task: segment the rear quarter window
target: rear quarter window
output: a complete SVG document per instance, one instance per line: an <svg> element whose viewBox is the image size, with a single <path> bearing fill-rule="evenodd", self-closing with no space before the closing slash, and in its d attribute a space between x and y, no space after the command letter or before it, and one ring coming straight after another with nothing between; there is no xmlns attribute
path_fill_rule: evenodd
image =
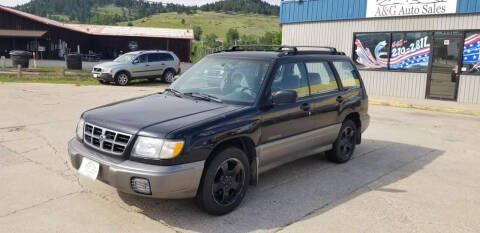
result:
<svg viewBox="0 0 480 233"><path fill-rule="evenodd" d="M360 86L360 79L358 73L355 68L350 62L346 61L334 61L332 62L338 74L344 88L359 88Z"/></svg>

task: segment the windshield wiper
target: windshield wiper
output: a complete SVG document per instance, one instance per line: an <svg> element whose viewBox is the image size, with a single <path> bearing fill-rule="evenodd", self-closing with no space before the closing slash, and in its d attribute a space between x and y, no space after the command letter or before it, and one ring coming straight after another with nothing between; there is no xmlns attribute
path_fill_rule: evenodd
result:
<svg viewBox="0 0 480 233"><path fill-rule="evenodd" d="M208 101L214 101L220 103L224 102L220 99L214 96L206 94L195 92L190 92L188 93L182 93L185 95L191 96L197 98Z"/></svg>
<svg viewBox="0 0 480 233"><path fill-rule="evenodd" d="M174 94L176 96L182 98L182 94L183 95L181 92L171 88L167 88L166 90L165 88L165 92L170 92Z"/></svg>

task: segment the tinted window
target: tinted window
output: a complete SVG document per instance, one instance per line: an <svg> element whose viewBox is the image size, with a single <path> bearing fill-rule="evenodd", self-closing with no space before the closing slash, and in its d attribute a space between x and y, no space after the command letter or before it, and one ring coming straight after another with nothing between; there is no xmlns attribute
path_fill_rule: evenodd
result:
<svg viewBox="0 0 480 233"><path fill-rule="evenodd" d="M364 34L355 34L355 40L354 59L356 64L362 69L384 69L388 67L388 58L391 44L390 39L390 33L368 33Z"/></svg>
<svg viewBox="0 0 480 233"><path fill-rule="evenodd" d="M148 54L148 61L151 62L158 62L162 60L161 54L157 53L150 53L152 54Z"/></svg>
<svg viewBox="0 0 480 233"><path fill-rule="evenodd" d="M391 56L389 64L390 69L395 70L404 70L426 72L428 67L430 56L430 33L422 32L416 32L414 33L392 33L392 45Z"/></svg>
<svg viewBox="0 0 480 233"><path fill-rule="evenodd" d="M139 62L139 63L143 63L147 62L147 54L143 54L145 55L140 55L136 60L140 61Z"/></svg>
<svg viewBox="0 0 480 233"><path fill-rule="evenodd" d="M462 70L463 72L472 73L480 73L480 33L476 32L478 33L468 33L466 34L466 38L464 43L463 60L463 66Z"/></svg>
<svg viewBox="0 0 480 233"><path fill-rule="evenodd" d="M299 98L304 97L309 95L309 91L308 82L304 69L302 68L303 64L299 63L292 63L288 64L284 64L278 67L275 73L274 80L271 87L272 95L277 92L281 90L293 90L297 91Z"/></svg>
<svg viewBox="0 0 480 233"><path fill-rule="evenodd" d="M333 91L338 90L338 86L334 75L327 62L314 62L310 63L306 63L307 72L310 84L310 89L312 94L319 94Z"/></svg>
<svg viewBox="0 0 480 233"><path fill-rule="evenodd" d="M360 87L360 80L357 72L351 63L346 61L334 61L333 64L338 73L343 86L343 87L347 88L356 87Z"/></svg>
<svg viewBox="0 0 480 233"><path fill-rule="evenodd" d="M162 61L173 61L174 59L172 55L167 53L161 53L159 54L160 56Z"/></svg>

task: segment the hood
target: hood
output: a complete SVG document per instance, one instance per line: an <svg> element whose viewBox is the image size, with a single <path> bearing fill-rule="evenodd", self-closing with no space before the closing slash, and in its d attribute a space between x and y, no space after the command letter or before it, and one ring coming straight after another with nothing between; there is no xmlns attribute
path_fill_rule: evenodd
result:
<svg viewBox="0 0 480 233"><path fill-rule="evenodd" d="M125 65L125 63L113 62L114 61L110 62L102 63L100 64L95 66L95 68L113 68L119 66Z"/></svg>
<svg viewBox="0 0 480 233"><path fill-rule="evenodd" d="M196 115L208 117L210 114L201 114L206 112L213 111L218 114L224 111L227 112L232 110L232 107L221 103L210 102L188 98L180 98L175 96L171 96L167 94L153 94L148 96L127 100L99 107L88 111L83 114L85 121L95 125L130 134L137 134L140 130L157 124L189 117ZM197 117L194 121L199 121L201 117Z"/></svg>

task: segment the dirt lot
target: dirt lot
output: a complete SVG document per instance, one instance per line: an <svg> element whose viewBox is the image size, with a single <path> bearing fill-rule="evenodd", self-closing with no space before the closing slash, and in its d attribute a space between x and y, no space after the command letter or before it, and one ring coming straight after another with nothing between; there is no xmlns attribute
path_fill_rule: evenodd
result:
<svg viewBox="0 0 480 233"><path fill-rule="evenodd" d="M343 165L335 165L326 161L322 155L314 156L291 163L260 176L260 184L250 189L243 204L233 213L220 217L209 216L198 210L191 200L170 201L150 199L122 194L100 182L94 182L80 177L71 169L67 159L67 141L74 136L75 125L82 111L103 104L131 97L144 95L161 90L166 86L133 87L60 85L56 84L10 84L0 84L0 176L1 180L0 199L0 232L252 232L276 231L293 232L480 232L480 153L477 149L480 136L480 119L468 116L380 106L371 106L372 124L364 136L364 142L357 150L353 160Z"/></svg>

